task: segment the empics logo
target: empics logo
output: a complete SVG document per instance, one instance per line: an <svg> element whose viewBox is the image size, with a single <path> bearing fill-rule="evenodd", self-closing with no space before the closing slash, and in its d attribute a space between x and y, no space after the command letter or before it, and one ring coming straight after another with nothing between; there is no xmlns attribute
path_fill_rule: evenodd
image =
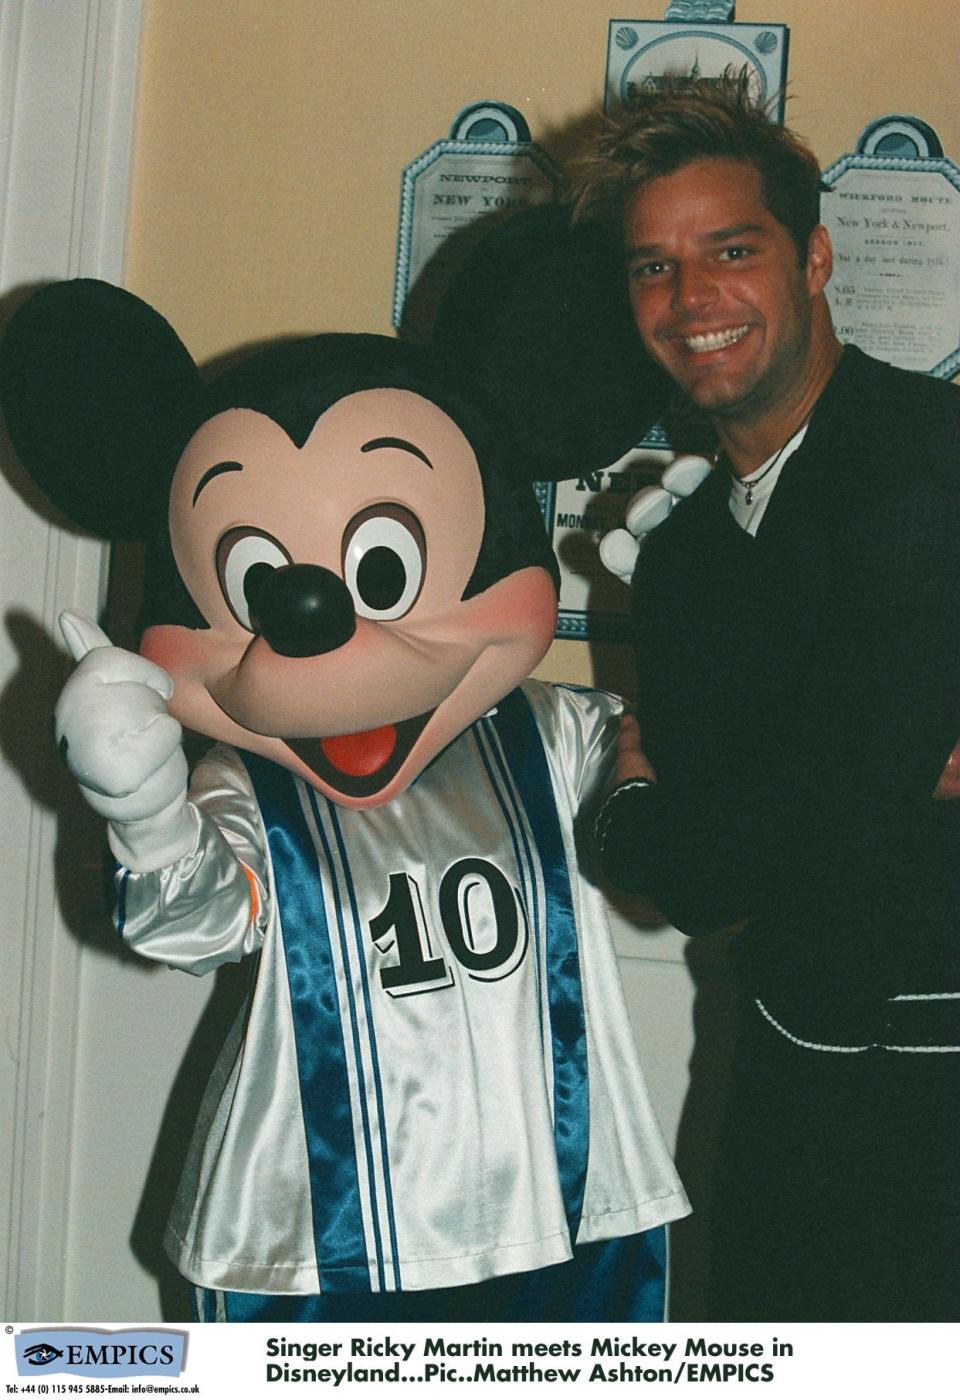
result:
<svg viewBox="0 0 960 1400"><path fill-rule="evenodd" d="M93 1378L151 1375L180 1376L185 1362L187 1334L175 1331L131 1329L107 1331L101 1329L48 1327L24 1330L14 1338L18 1376L35 1376L39 1370L49 1374L63 1373Z"/></svg>

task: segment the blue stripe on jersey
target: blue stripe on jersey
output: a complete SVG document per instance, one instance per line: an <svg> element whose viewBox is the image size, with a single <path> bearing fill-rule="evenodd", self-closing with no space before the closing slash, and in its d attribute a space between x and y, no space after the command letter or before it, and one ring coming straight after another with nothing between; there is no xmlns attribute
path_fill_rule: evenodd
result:
<svg viewBox="0 0 960 1400"><path fill-rule="evenodd" d="M479 753L511 838L517 869L520 874L526 898L529 902L530 916L526 914L528 929L532 924L536 975L538 1022L542 1032L542 987L541 944L537 931L540 927L539 898L536 863L532 855L516 797L501 749L492 743L485 731L493 722L484 718L478 724L475 731Z"/></svg>
<svg viewBox="0 0 960 1400"><path fill-rule="evenodd" d="M125 929L128 885L130 871L123 867L118 866L117 869L120 873L117 885L117 901L115 917L115 925L118 936L123 938Z"/></svg>
<svg viewBox="0 0 960 1400"><path fill-rule="evenodd" d="M354 1064L359 1086L358 1095L368 1187L372 1208L372 1220L376 1258L378 1288L382 1291L385 1285L384 1257L379 1215L376 1206L376 1175L373 1157L372 1134L366 1096L363 1087L363 1063L360 1033L343 912L343 902L337 884L331 849L323 825L315 792L303 785L303 790L308 796L330 879L329 892L333 900L337 922L338 939L345 976L343 980L348 1003Z"/></svg>
<svg viewBox="0 0 960 1400"><path fill-rule="evenodd" d="M398 1290L402 1288L394 1204L389 1165L389 1156L381 1074L375 1034L375 1024L366 969L366 957L357 900L341 827L334 804L327 799L327 806L336 839L351 909L368 1030L378 1117L382 1167L393 1265L393 1287ZM371 1191L374 1203L374 1216L377 1227L378 1251L382 1253L379 1241L379 1214L375 1207L374 1183L371 1179ZM316 795L311 791L311 800L316 808Z"/></svg>
<svg viewBox="0 0 960 1400"><path fill-rule="evenodd" d="M571 1242L575 1241L583 1205L589 1140L589 1104L585 1031L576 925L562 834L554 800L552 783L539 729L528 700L518 688L500 703L493 721L534 837L542 866L547 904L546 960L554 1077L554 1139Z"/></svg>
<svg viewBox="0 0 960 1400"><path fill-rule="evenodd" d="M345 1045L316 848L299 802L293 775L260 756L243 753L267 834L277 892L290 991L310 1176L314 1231L321 1290L370 1291L370 1278L362 1222Z"/></svg>

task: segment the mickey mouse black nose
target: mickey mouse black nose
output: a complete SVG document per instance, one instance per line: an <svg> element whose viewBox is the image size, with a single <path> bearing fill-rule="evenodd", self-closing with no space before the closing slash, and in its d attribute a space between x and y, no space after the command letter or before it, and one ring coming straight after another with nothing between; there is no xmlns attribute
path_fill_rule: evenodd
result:
<svg viewBox="0 0 960 1400"><path fill-rule="evenodd" d="M303 564L292 564L274 569L266 565L256 565L248 571L244 584L252 622L274 651L283 656L306 657L324 654L345 644L352 636L357 625L352 598L342 579L322 566Z"/></svg>

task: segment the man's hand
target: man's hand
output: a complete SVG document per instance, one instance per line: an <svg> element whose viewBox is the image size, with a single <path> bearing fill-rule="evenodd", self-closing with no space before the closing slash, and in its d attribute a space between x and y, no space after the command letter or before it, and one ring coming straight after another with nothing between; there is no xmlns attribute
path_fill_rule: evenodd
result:
<svg viewBox="0 0 960 1400"><path fill-rule="evenodd" d="M614 786L630 779L641 779L651 782L656 782L656 774L650 761L643 750L639 725L635 715L629 711L625 711L621 717L617 742L617 749L613 780Z"/></svg>
<svg viewBox="0 0 960 1400"><path fill-rule="evenodd" d="M947 760L933 793L934 800L951 800L960 797L960 739L958 741Z"/></svg>
<svg viewBox="0 0 960 1400"><path fill-rule="evenodd" d="M55 710L55 732L60 752L90 806L109 821L111 845L120 862L135 869L156 869L192 848L196 829L186 803L188 773L179 724L168 712L166 702L174 689L170 675L144 657L112 646L98 625L78 614L66 611L60 618L61 631L78 666L65 685Z"/></svg>
<svg viewBox="0 0 960 1400"><path fill-rule="evenodd" d="M641 546L647 535L666 520L678 500L692 494L712 470L712 464L701 456L683 455L676 458L664 471L660 486L645 487L631 498L626 508L625 527L610 532L603 537L599 545L601 561L608 570L626 582L630 582Z"/></svg>

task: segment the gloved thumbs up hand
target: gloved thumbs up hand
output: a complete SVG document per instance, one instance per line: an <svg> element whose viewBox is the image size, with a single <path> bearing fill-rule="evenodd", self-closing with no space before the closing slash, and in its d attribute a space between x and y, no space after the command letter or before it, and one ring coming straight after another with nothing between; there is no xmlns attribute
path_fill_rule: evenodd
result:
<svg viewBox="0 0 960 1400"><path fill-rule="evenodd" d="M113 646L97 624L77 613L65 612L60 619L61 632L78 665L64 687L55 710L55 733L60 752L90 806L110 822L110 844L119 861L133 870L157 869L193 849L196 831L195 820L187 804L187 765L181 742L181 725L168 713L167 702L173 691L173 681L167 673L146 658Z"/></svg>

